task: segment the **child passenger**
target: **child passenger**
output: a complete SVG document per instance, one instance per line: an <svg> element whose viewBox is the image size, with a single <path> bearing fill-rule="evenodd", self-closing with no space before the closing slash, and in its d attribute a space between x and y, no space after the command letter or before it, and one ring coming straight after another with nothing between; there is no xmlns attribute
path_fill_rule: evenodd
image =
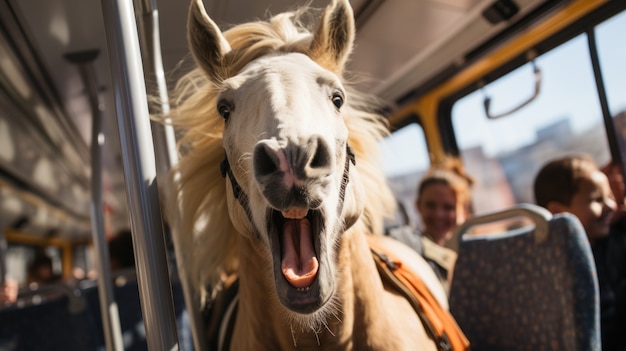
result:
<svg viewBox="0 0 626 351"><path fill-rule="evenodd" d="M613 220L616 208L616 201L607 177L590 157L582 155L566 157L554 160L546 164L535 178L534 191L537 204L546 208L552 213L568 212L577 216L585 230L594 255L600 290L602 350L626 350L626 340L622 335L622 329L626 322L626 232L614 225ZM624 202L623 196L619 201Z"/></svg>
<svg viewBox="0 0 626 351"><path fill-rule="evenodd" d="M552 213L570 212L578 217L586 232L589 242L593 245L596 240L608 236L612 219L616 208L616 203L610 187L607 176L602 172L591 158L585 155L572 156L554 160L545 165L536 176L534 187L535 197L537 204L548 209Z"/></svg>

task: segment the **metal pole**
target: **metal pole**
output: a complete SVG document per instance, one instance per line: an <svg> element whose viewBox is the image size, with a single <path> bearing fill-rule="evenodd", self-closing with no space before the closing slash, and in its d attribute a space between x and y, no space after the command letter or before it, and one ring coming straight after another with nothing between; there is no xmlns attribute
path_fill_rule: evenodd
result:
<svg viewBox="0 0 626 351"><path fill-rule="evenodd" d="M144 0L135 2L136 9L141 9L137 15L140 23L139 28L141 50L144 55L143 66L149 93L157 97L159 102L149 105L150 113L168 115L170 110L168 90L163 67L160 44L159 19L157 4L155 0ZM190 328L194 346L196 350L203 350L207 348L205 344L204 331L201 313L200 299L192 290L186 267L186 256L175 232L172 237L179 279L182 287L186 308L190 317ZM171 126L153 122L153 138L157 157L156 161L157 167L157 179L165 181L172 166L178 162L174 131Z"/></svg>
<svg viewBox="0 0 626 351"><path fill-rule="evenodd" d="M95 76L95 72L92 64L99 54L98 50L88 51L66 54L64 58L77 65L87 91L92 113L91 156L91 201L92 235L96 255L98 288L106 348L109 351L123 351L123 345L118 307L114 297L110 267L110 261L104 223L104 213L102 183L102 156L104 140L102 121L102 113L98 96L98 88Z"/></svg>
<svg viewBox="0 0 626 351"><path fill-rule="evenodd" d="M109 57L115 96L118 126L120 133L126 190L129 208L142 310L146 331L148 350L179 350L174 309L171 292L160 207L156 178L155 160L142 65L133 6L131 1L117 0L102 0L102 4Z"/></svg>
<svg viewBox="0 0 626 351"><path fill-rule="evenodd" d="M7 265L7 260L6 256L7 252L7 242L5 236L5 229L4 222L2 217L0 217L0 284L4 284L6 280L7 270L6 263ZM0 209L4 208L3 207L4 196L3 191L0 185Z"/></svg>
<svg viewBox="0 0 626 351"><path fill-rule="evenodd" d="M160 43L159 20L159 16L156 1L145 0L134 3L139 9L137 14L139 21L140 47L144 55L143 66L147 89L150 94L158 98L158 100L148 106L151 114L155 114L168 115L170 110L167 84L163 67ZM157 178L165 178L169 172L172 165L178 161L174 131L171 126L153 122L153 135L156 154Z"/></svg>

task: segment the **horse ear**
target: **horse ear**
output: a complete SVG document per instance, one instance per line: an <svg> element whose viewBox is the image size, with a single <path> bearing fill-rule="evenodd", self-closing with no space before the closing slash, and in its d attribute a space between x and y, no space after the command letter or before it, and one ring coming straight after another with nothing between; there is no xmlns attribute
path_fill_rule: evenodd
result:
<svg viewBox="0 0 626 351"><path fill-rule="evenodd" d="M348 0L333 0L325 9L309 50L310 57L324 67L335 72L340 72L344 66L352 49L355 33L355 27L353 11Z"/></svg>
<svg viewBox="0 0 626 351"><path fill-rule="evenodd" d="M229 44L216 24L207 14L203 4L202 0L192 0L189 11L187 27L187 38L194 58L197 64L215 81L219 80L221 77L223 58L231 49Z"/></svg>

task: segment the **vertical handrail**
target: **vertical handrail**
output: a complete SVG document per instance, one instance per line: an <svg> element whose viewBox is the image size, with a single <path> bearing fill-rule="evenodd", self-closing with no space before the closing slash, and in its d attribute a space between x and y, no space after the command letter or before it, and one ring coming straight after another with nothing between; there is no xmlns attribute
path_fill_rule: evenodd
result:
<svg viewBox="0 0 626 351"><path fill-rule="evenodd" d="M167 116L170 110L168 90L163 67L160 43L159 20L158 8L155 0L143 0L135 2L136 6L142 10L137 13L139 20L140 47L144 56L143 65L148 91L159 99L148 105L151 113ZM177 235L172 236L178 274L184 297L185 305L190 317L190 328L195 350L206 350L205 340L203 334L200 300L193 293L186 266L185 254L182 250L182 245ZM155 146L157 170L157 177L159 181L166 179L172 166L178 162L174 131L171 125L152 122L153 139Z"/></svg>
<svg viewBox="0 0 626 351"><path fill-rule="evenodd" d="M98 49L66 54L65 58L72 63L76 64L86 89L92 113L91 154L91 211L92 237L95 248L97 271L98 291L106 349L110 351L123 351L123 345L118 306L114 297L110 267L110 260L104 224L104 205L102 181L102 157L104 141L102 114L98 94L98 90L93 63L99 53Z"/></svg>
<svg viewBox="0 0 626 351"><path fill-rule="evenodd" d="M101 0L107 40L107 44L116 104L117 120L120 136L126 191L129 208L143 318L145 325L148 349L152 351L161 350L179 350L174 308L168 269L156 176L154 148L150 134L151 130L143 72L133 5L131 1L117 0Z"/></svg>
<svg viewBox="0 0 626 351"><path fill-rule="evenodd" d="M7 265L7 260L8 244L6 238L6 228L2 216L0 216L0 285L5 285L7 282L7 276L8 272ZM1 185L0 187L0 209L3 209L4 195L3 190ZM0 308L3 304L7 304L8 302L4 303L0 302Z"/></svg>
<svg viewBox="0 0 626 351"><path fill-rule="evenodd" d="M147 91L157 99L152 101L148 106L151 114L168 115L170 110L167 84L163 67L160 42L159 17L156 0L144 0L134 3L140 8L137 14L140 21L138 29L140 37L140 48L143 54L143 66L147 87ZM156 156L157 178L165 178L173 165L178 161L174 131L171 125L165 125L161 123L152 123Z"/></svg>
<svg viewBox="0 0 626 351"><path fill-rule="evenodd" d="M6 256L7 252L7 243L5 235L5 229L3 221L0 216L0 284L4 284L6 280L7 270L6 263L7 265L7 260ZM4 199L0 190L0 208L4 208L1 206Z"/></svg>

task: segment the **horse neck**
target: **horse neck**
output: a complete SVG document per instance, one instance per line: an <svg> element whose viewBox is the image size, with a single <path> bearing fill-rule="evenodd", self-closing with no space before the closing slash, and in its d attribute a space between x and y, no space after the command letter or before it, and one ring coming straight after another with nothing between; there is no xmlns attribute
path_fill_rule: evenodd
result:
<svg viewBox="0 0 626 351"><path fill-rule="evenodd" d="M363 233L354 229L343 234L338 256L340 269L338 280L339 284L334 312L328 316L325 322L326 328L322 328L316 333L293 328L285 318L284 309L273 293L273 284L271 277L258 271L259 263L262 258L257 252L252 242L243 239L240 255L240 276L245 278L240 281L238 318L234 339L235 345L239 342L247 343L242 348L262 350L261 345L267 345L267 350L284 349L293 349L295 341L298 350L310 349L319 349L321 345L325 350L366 349L358 344L371 345L371 339L378 336L370 330L383 331L380 326L389 323L380 316L386 316L381 299L384 289ZM268 335L272 335L274 339L268 344Z"/></svg>
<svg viewBox="0 0 626 351"><path fill-rule="evenodd" d="M341 292L345 314L344 322L352 320L344 325L343 332L350 335L355 350L377 349L374 345L390 335L389 326L393 325L385 297L386 293L371 252L363 230L357 229L346 233L344 244L346 248L340 251L340 267L345 263L347 267L342 278L351 284L346 284ZM379 349L389 349L383 347Z"/></svg>

